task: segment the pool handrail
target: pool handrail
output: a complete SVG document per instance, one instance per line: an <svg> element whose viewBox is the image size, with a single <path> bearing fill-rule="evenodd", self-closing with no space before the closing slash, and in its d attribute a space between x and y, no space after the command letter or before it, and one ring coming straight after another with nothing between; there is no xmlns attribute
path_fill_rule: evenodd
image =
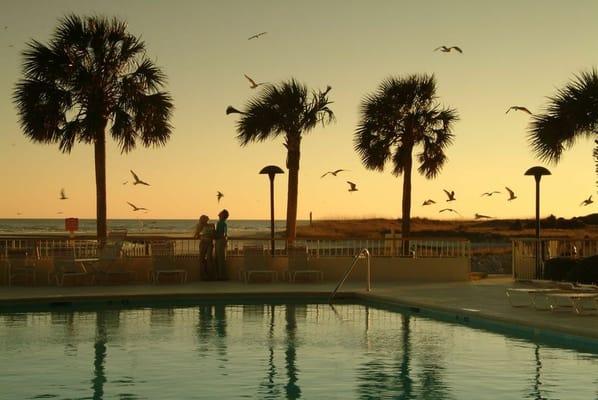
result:
<svg viewBox="0 0 598 400"><path fill-rule="evenodd" d="M366 248L362 248L357 254L354 258L351 264L329 297L328 303L331 304L337 292L344 283L355 266L360 258L362 258L362 254L365 255L367 268L366 283L366 291L369 292L371 291L371 272L370 274L371 265L370 258L371 258L369 250Z"/></svg>

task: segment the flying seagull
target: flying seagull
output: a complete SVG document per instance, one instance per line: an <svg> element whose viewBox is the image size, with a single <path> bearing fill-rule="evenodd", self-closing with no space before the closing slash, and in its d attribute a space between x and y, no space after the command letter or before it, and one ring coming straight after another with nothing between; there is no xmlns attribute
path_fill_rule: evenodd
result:
<svg viewBox="0 0 598 400"><path fill-rule="evenodd" d="M63 187L60 192L60 196L59 199L61 200L65 200L69 198L67 197L66 196L65 191Z"/></svg>
<svg viewBox="0 0 598 400"><path fill-rule="evenodd" d="M435 201L431 199L429 199L425 200L422 204L422 206L427 206L432 204L436 204L436 202Z"/></svg>
<svg viewBox="0 0 598 400"><path fill-rule="evenodd" d="M134 172L135 171L130 170L131 173L134 179L133 185L135 185L140 184L150 186L150 184L141 180Z"/></svg>
<svg viewBox="0 0 598 400"><path fill-rule="evenodd" d="M521 106L512 106L506 111L506 115L510 110L518 111L522 111L528 113L529 115L533 115L533 114L530 110L525 107Z"/></svg>
<svg viewBox="0 0 598 400"><path fill-rule="evenodd" d="M128 182L129 181L126 181L122 182L122 185L126 185Z"/></svg>
<svg viewBox="0 0 598 400"><path fill-rule="evenodd" d="M489 219L493 217L491 217L486 215L475 213L475 219Z"/></svg>
<svg viewBox="0 0 598 400"><path fill-rule="evenodd" d="M460 53L463 53L462 49L460 47L456 46L452 46L448 47L443 45L443 46L438 47L433 51L437 51L439 50L442 52L448 53L452 51L453 50L455 50Z"/></svg>
<svg viewBox="0 0 598 400"><path fill-rule="evenodd" d="M516 199L517 197L514 192L514 191L507 187L505 187L509 194L509 198L506 200L510 201Z"/></svg>
<svg viewBox="0 0 598 400"><path fill-rule="evenodd" d="M248 40L256 39L263 35L267 34L267 32L263 31L265 32L261 32L256 34L249 37Z"/></svg>
<svg viewBox="0 0 598 400"><path fill-rule="evenodd" d="M442 190L446 193L446 194L448 197L447 202L454 201L456 200L455 196L455 192L453 191L450 192L445 189Z"/></svg>
<svg viewBox="0 0 598 400"><path fill-rule="evenodd" d="M217 198L218 204L219 202L223 196L224 196L222 192L218 191L217 192Z"/></svg>
<svg viewBox="0 0 598 400"><path fill-rule="evenodd" d="M450 208L444 208L446 209L442 209L438 212L441 213L446 211L455 213L459 215L462 215L459 212L454 209Z"/></svg>
<svg viewBox="0 0 598 400"><path fill-rule="evenodd" d="M63 211L58 211L57 214L63 214Z"/></svg>
<svg viewBox="0 0 598 400"><path fill-rule="evenodd" d="M484 192L481 196L481 197L486 196L490 197L494 194L498 194L502 192L499 191L494 191L490 192Z"/></svg>
<svg viewBox="0 0 598 400"><path fill-rule="evenodd" d="M332 176L337 176L337 174L344 171L348 171L349 170L342 169L338 169L334 171L328 171L321 176L321 179L329 174L334 175Z"/></svg>
<svg viewBox="0 0 598 400"><path fill-rule="evenodd" d="M146 208L142 207L138 207L133 204L129 202L126 203L131 206L134 209L131 211L149 210Z"/></svg>
<svg viewBox="0 0 598 400"><path fill-rule="evenodd" d="M349 181L345 181L350 185L350 188L347 190L350 192L358 191L358 190L355 183Z"/></svg>
<svg viewBox="0 0 598 400"><path fill-rule="evenodd" d="M586 206L591 204L595 201L592 200L592 195L590 195L589 198L584 200L580 205L582 206Z"/></svg>
<svg viewBox="0 0 598 400"><path fill-rule="evenodd" d="M250 88L253 89L254 89L262 85L266 84L266 82L264 82L256 83L252 78L245 74L244 73L244 77L250 82Z"/></svg>

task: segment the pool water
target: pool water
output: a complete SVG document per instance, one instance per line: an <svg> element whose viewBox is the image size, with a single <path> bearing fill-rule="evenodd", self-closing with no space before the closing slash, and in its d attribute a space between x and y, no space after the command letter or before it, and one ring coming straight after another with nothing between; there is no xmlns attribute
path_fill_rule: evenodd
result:
<svg viewBox="0 0 598 400"><path fill-rule="evenodd" d="M333 308L322 304L243 305L202 304L191 306L115 309L0 314L0 399L61 398L66 399L341 399L598 399L598 355L536 343L451 323L359 305L337 305Z"/></svg>

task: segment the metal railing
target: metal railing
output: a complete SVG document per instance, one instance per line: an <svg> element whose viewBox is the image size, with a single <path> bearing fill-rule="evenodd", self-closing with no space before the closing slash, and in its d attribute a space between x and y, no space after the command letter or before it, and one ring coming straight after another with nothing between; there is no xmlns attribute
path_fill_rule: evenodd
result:
<svg viewBox="0 0 598 400"><path fill-rule="evenodd" d="M355 266L360 258L364 255L366 259L367 270L366 281L366 290L367 292L371 291L371 265L370 258L371 258L369 250L366 248L362 248L359 252L354 258L353 261L329 297L328 302L331 304L337 292L344 283Z"/></svg>
<svg viewBox="0 0 598 400"><path fill-rule="evenodd" d="M436 258L471 257L471 245L468 240L456 239L397 239L301 239L296 241L294 245L307 247L310 257L354 257L362 248L367 248L373 257L391 257ZM22 248L34 250L41 257L51 257L56 249L71 247L75 249L75 253L77 258L93 257L97 256L97 244L94 236L77 236L73 238L54 236L40 236L16 237L0 236L0 256L6 255L7 249ZM199 240L191 237L177 237L140 235L138 236L128 235L123 246L123 255L127 257L152 257L152 243L158 241L169 241L173 243L173 256L177 258L191 258L199 256ZM230 238L227 243L227 256L234 257L243 255L243 246L261 244L265 253L271 254L271 243L269 238ZM275 239L275 256L287 256L287 244L285 239Z"/></svg>
<svg viewBox="0 0 598 400"><path fill-rule="evenodd" d="M583 258L598 255L598 238L591 238L587 237L579 239L566 239L542 238L539 243L536 238L520 238L512 240L512 273L514 279L542 279L542 274L544 263L551 258L563 257L576 258ZM538 245L540 246L541 266L540 276L538 276L535 267L536 250Z"/></svg>

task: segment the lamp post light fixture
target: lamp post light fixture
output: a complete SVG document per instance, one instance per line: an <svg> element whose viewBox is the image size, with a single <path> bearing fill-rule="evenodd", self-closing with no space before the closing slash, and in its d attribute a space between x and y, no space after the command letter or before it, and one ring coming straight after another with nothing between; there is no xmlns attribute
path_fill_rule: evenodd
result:
<svg viewBox="0 0 598 400"><path fill-rule="evenodd" d="M265 167L260 170L259 174L267 174L269 178L270 186L270 209L271 231L271 254L273 257L275 253L274 226L274 179L276 174L282 174L285 172L279 167L274 165L270 165Z"/></svg>
<svg viewBox="0 0 598 400"><path fill-rule="evenodd" d="M529 168L524 175L530 176L534 176L536 185L535 184L536 191L535 189L536 199L535 204L536 212L535 216L536 220L536 241L535 264L535 279L541 279L542 270L540 261L541 257L540 227L540 181L542 176L547 175L551 175L551 172L547 169L543 167L539 166Z"/></svg>

